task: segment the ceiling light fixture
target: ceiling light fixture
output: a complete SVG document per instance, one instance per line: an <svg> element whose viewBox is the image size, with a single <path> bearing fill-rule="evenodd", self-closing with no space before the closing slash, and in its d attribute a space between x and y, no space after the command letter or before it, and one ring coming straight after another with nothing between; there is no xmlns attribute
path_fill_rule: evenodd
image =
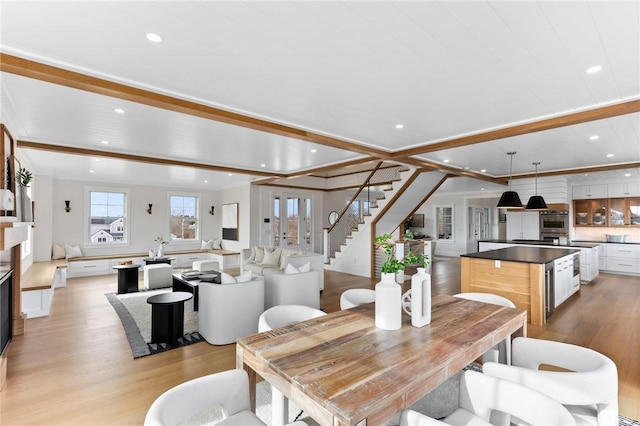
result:
<svg viewBox="0 0 640 426"><path fill-rule="evenodd" d="M480 172L482 173L486 173L487 170L485 169L481 169Z"/></svg>
<svg viewBox="0 0 640 426"><path fill-rule="evenodd" d="M501 197L496 207L501 207L522 208L523 206L517 192L511 190L512 163L513 157L517 152L508 152L507 155L509 155L511 159L510 164L510 169L508 187L508 191L504 192Z"/></svg>
<svg viewBox="0 0 640 426"><path fill-rule="evenodd" d="M125 112L125 110L121 108L115 108L114 111L115 112L119 114L124 114Z"/></svg>
<svg viewBox="0 0 640 426"><path fill-rule="evenodd" d="M147 32L146 37L149 41L156 43L159 43L163 41L163 38L159 35L155 33L148 33Z"/></svg>
<svg viewBox="0 0 640 426"><path fill-rule="evenodd" d="M592 135L588 138L591 140L597 140L599 139L599 135Z"/></svg>
<svg viewBox="0 0 640 426"><path fill-rule="evenodd" d="M526 206L525 210L547 210L548 208L546 203L542 196L537 194L537 172L538 166L541 162L535 162L531 163L535 166L535 195L530 197Z"/></svg>
<svg viewBox="0 0 640 426"><path fill-rule="evenodd" d="M629 173L625 173L624 175L625 177L629 177L632 175Z"/></svg>
<svg viewBox="0 0 640 426"><path fill-rule="evenodd" d="M110 144L109 143L109 141L103 140L102 139L101 144L106 145Z"/></svg>
<svg viewBox="0 0 640 426"><path fill-rule="evenodd" d="M600 65L595 65L588 68L587 67L586 73L591 74L597 73L598 72L602 70L602 66Z"/></svg>
<svg viewBox="0 0 640 426"><path fill-rule="evenodd" d="M311 149L311 153L316 153L317 151L317 149Z"/></svg>
<svg viewBox="0 0 640 426"><path fill-rule="evenodd" d="M396 129L400 129L404 128L404 125L402 124L396 124L395 127Z"/></svg>
<svg viewBox="0 0 640 426"><path fill-rule="evenodd" d="M608 158L610 158L614 157L614 154L610 153L605 156Z"/></svg>
<svg viewBox="0 0 640 426"><path fill-rule="evenodd" d="M449 163L451 161L447 159L446 159L442 161L445 163Z"/></svg>

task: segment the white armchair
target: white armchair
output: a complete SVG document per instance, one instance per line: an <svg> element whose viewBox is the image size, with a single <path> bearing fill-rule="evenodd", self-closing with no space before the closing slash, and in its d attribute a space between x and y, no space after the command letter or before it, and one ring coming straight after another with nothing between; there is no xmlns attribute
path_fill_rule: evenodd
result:
<svg viewBox="0 0 640 426"><path fill-rule="evenodd" d="M405 410L401 415L400 426L423 426L448 424L453 425L509 425L509 415L513 415L534 426L570 426L576 424L570 413L559 403L539 392L509 381L497 379L474 371L465 371L462 375L460 383L459 408L441 421L431 418L412 410ZM492 414L502 414L499 416L492 416Z"/></svg>
<svg viewBox="0 0 640 426"><path fill-rule="evenodd" d="M215 345L233 344L237 338L256 333L258 329L258 319L263 311L264 303L264 280L260 277L247 282L222 285L204 282L199 283L199 332L206 341Z"/></svg>
<svg viewBox="0 0 640 426"><path fill-rule="evenodd" d="M350 289L346 290L341 294L340 303L340 310L349 309L362 304L375 302L375 290L362 288L355 289Z"/></svg>
<svg viewBox="0 0 640 426"><path fill-rule="evenodd" d="M144 426L163 426L180 424L194 415L208 408L215 406L221 407L224 420L215 424L220 425L254 425L267 426L250 409L248 378L247 373L243 370L237 369L209 375L185 382L166 391L154 401L148 411L144 422ZM290 424L299 426L306 425L303 421Z"/></svg>
<svg viewBox="0 0 640 426"><path fill-rule="evenodd" d="M618 425L618 384L617 367L611 359L591 349L565 343L538 339L519 337L512 342L512 366L489 362L483 365L483 371L491 376L512 381L542 392L565 406L580 423L604 425ZM540 365L556 366L569 371L553 371L539 370Z"/></svg>
<svg viewBox="0 0 640 426"><path fill-rule="evenodd" d="M276 272L264 274L264 281L265 290L264 298L264 310L277 305L304 305L319 309L320 305L319 271L312 270L308 272L289 274Z"/></svg>

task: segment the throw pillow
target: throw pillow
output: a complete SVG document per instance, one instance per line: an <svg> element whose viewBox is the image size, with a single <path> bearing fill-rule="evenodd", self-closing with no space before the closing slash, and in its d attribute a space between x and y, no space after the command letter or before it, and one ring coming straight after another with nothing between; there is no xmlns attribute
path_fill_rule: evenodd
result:
<svg viewBox="0 0 640 426"><path fill-rule="evenodd" d="M247 282L251 281L252 277L252 272L250 271L245 271L237 277L235 279L236 282L239 283Z"/></svg>
<svg viewBox="0 0 640 426"><path fill-rule="evenodd" d="M217 250L221 250L221 239L213 239L212 242L212 249Z"/></svg>
<svg viewBox="0 0 640 426"><path fill-rule="evenodd" d="M204 250L209 250L213 249L213 240L209 240L207 241L202 240L201 249Z"/></svg>
<svg viewBox="0 0 640 426"><path fill-rule="evenodd" d="M66 253L64 247L54 243L53 246L52 255L52 259L64 259L66 255Z"/></svg>
<svg viewBox="0 0 640 426"><path fill-rule="evenodd" d="M294 266L290 264L287 264L284 270L284 273L287 274L296 274L300 272L300 270Z"/></svg>
<svg viewBox="0 0 640 426"><path fill-rule="evenodd" d="M83 256L81 250L79 246L71 246L66 244L64 245L65 253L65 258L68 259L72 258L81 257Z"/></svg>
<svg viewBox="0 0 640 426"><path fill-rule="evenodd" d="M236 283L236 279L234 277L227 273L223 272L221 272L221 284L231 284Z"/></svg>
<svg viewBox="0 0 640 426"><path fill-rule="evenodd" d="M261 263L261 264L266 265L278 265L280 257L281 251L280 249L275 249L272 251L267 251L265 248L264 253L264 257Z"/></svg>
<svg viewBox="0 0 640 426"><path fill-rule="evenodd" d="M303 273L308 272L310 272L310 262L307 262L298 268L299 272Z"/></svg>
<svg viewBox="0 0 640 426"><path fill-rule="evenodd" d="M255 263L262 263L264 256L265 253L264 248L256 246L254 246L255 252Z"/></svg>

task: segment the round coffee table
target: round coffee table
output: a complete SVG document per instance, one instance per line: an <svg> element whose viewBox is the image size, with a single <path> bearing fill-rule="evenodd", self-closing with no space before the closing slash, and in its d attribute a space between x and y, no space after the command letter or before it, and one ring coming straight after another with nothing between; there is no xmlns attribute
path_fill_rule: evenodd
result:
<svg viewBox="0 0 640 426"><path fill-rule="evenodd" d="M168 292L149 297L146 302L152 305L151 330L151 343L163 343L176 341L184 335L184 302L194 297L191 293L183 292Z"/></svg>

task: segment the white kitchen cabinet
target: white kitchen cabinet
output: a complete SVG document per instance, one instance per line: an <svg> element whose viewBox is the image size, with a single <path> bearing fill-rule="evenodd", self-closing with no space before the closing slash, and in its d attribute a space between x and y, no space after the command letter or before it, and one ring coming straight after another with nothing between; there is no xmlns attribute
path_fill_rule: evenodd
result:
<svg viewBox="0 0 640 426"><path fill-rule="evenodd" d="M640 275L640 245L630 244L623 244L607 243L604 244L605 264L604 269L609 272L613 272L618 273L634 275Z"/></svg>
<svg viewBox="0 0 640 426"><path fill-rule="evenodd" d="M555 289L554 293L555 297L555 308L563 302L569 297L576 292L579 287L579 282L577 286L576 286L573 279L573 254L554 260L554 285Z"/></svg>
<svg viewBox="0 0 640 426"><path fill-rule="evenodd" d="M540 236L540 217L538 212L507 212L507 239L511 240L514 239L522 239L539 240Z"/></svg>
<svg viewBox="0 0 640 426"><path fill-rule="evenodd" d="M607 184L597 184L599 185L575 186L572 189L572 193L573 199L588 199L595 198L593 199L603 198L607 198Z"/></svg>
<svg viewBox="0 0 640 426"><path fill-rule="evenodd" d="M640 195L640 183L636 182L628 182L626 183L611 183L607 185L607 193L609 198L639 197Z"/></svg>
<svg viewBox="0 0 640 426"><path fill-rule="evenodd" d="M478 251L480 252L498 249L511 247L513 245L505 243L485 242L479 242L478 245Z"/></svg>
<svg viewBox="0 0 640 426"><path fill-rule="evenodd" d="M591 281L597 277L599 273L599 246L591 248L580 248L580 277L581 281L587 283Z"/></svg>

